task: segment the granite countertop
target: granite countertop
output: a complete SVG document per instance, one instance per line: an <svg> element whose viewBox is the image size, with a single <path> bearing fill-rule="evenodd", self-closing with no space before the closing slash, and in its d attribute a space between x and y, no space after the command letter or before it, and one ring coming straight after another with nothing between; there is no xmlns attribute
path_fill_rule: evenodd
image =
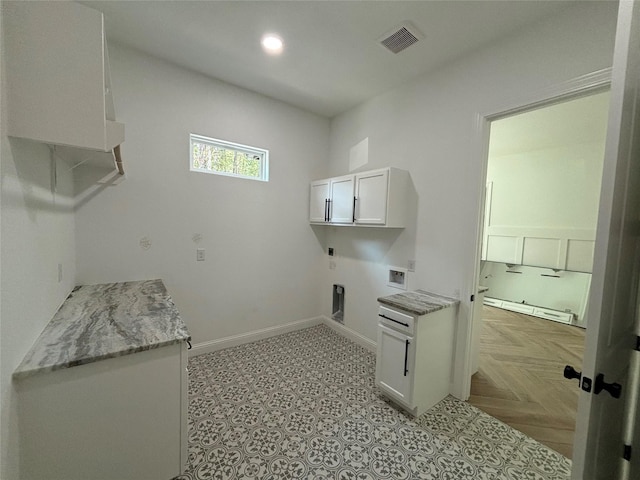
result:
<svg viewBox="0 0 640 480"><path fill-rule="evenodd" d="M432 293L422 290L418 290L410 292L405 292L378 298L378 302L385 305L393 307L418 316L425 315L439 310L457 305L461 302L457 299Z"/></svg>
<svg viewBox="0 0 640 480"><path fill-rule="evenodd" d="M43 372L58 370L143 351L190 340L190 335L162 280L152 280L82 286L76 287L66 299L13 374L14 378L20 378Z"/></svg>
<svg viewBox="0 0 640 480"><path fill-rule="evenodd" d="M478 286L478 294L484 293L488 291L489 289L490 288L485 286L479 285Z"/></svg>

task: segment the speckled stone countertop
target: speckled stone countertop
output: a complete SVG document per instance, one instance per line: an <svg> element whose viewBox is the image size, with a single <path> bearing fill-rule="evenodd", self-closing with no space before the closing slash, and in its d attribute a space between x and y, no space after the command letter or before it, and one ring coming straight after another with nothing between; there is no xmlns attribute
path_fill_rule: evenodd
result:
<svg viewBox="0 0 640 480"><path fill-rule="evenodd" d="M75 288L56 313L13 374L14 378L28 377L34 374L67 368L143 351L190 340L190 335L162 280L152 280L81 286Z"/></svg>
<svg viewBox="0 0 640 480"><path fill-rule="evenodd" d="M479 285L478 288L478 294L484 293L488 291L489 289L490 288L485 286Z"/></svg>
<svg viewBox="0 0 640 480"><path fill-rule="evenodd" d="M460 301L456 299L420 290L415 291L400 293L384 297L379 297L378 302L404 311L419 316L434 312L439 310L457 305Z"/></svg>

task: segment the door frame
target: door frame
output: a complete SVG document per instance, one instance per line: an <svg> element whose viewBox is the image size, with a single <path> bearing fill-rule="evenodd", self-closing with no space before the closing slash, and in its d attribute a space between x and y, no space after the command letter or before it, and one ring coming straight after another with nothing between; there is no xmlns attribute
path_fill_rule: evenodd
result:
<svg viewBox="0 0 640 480"><path fill-rule="evenodd" d="M481 167L477 185L476 238L475 251L473 255L473 264L469 266L468 271L473 273L467 284L468 292L472 295L477 295L479 281L484 224L484 216L486 195L485 190L487 175L490 134L490 125L492 121L507 117L533 109L551 105L605 91L610 87L612 68L608 68L587 74L559 84L550 86L539 91L531 93L477 113L475 121L474 150L474 159ZM462 365L461 378L454 380L454 384L460 385L462 398L467 400L470 395L472 368L472 340L475 321L473 308L469 308L468 325L463 343L464 356Z"/></svg>

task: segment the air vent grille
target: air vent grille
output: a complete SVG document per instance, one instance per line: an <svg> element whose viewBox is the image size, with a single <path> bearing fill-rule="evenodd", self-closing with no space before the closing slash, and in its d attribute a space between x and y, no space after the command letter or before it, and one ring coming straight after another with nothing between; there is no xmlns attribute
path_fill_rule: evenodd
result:
<svg viewBox="0 0 640 480"><path fill-rule="evenodd" d="M401 25L385 35L379 40L382 45L392 52L397 54L420 40L422 36L415 28L406 23Z"/></svg>

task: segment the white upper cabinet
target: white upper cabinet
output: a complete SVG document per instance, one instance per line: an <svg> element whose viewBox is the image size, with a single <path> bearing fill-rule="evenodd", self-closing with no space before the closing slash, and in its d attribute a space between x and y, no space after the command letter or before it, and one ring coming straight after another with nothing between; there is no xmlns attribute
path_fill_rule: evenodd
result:
<svg viewBox="0 0 640 480"><path fill-rule="evenodd" d="M353 220L354 190L354 175L347 175L347 176L315 181L310 184L310 223L316 223L351 224Z"/></svg>
<svg viewBox="0 0 640 480"><path fill-rule="evenodd" d="M382 226L397 228L404 228L406 224L406 216L408 204L409 180L409 175L407 171L394 168L385 168L378 170L360 173L355 175L356 187L356 194L354 221L357 225Z"/></svg>
<svg viewBox="0 0 640 480"><path fill-rule="evenodd" d="M350 175L331 179L331 184L330 188L331 192L329 207L329 222L339 224L348 224L353 223L354 191L354 175Z"/></svg>
<svg viewBox="0 0 640 480"><path fill-rule="evenodd" d="M387 210L389 169L361 173L356 175L356 208L355 223L361 224L384 225L386 222Z"/></svg>
<svg viewBox="0 0 640 480"><path fill-rule="evenodd" d="M405 228L409 186L409 175L406 171L393 168L385 168L376 170L311 182L310 189L310 222L323 224L399 228Z"/></svg>
<svg viewBox="0 0 640 480"><path fill-rule="evenodd" d="M124 125L115 121L108 57L102 12L73 2L6 2L4 16L7 76L9 89L8 104L8 134L53 145L109 152L113 163L112 150L124 141Z"/></svg>
<svg viewBox="0 0 640 480"><path fill-rule="evenodd" d="M323 223L328 222L328 205L330 190L330 179L322 180L315 181L310 184L310 223Z"/></svg>

